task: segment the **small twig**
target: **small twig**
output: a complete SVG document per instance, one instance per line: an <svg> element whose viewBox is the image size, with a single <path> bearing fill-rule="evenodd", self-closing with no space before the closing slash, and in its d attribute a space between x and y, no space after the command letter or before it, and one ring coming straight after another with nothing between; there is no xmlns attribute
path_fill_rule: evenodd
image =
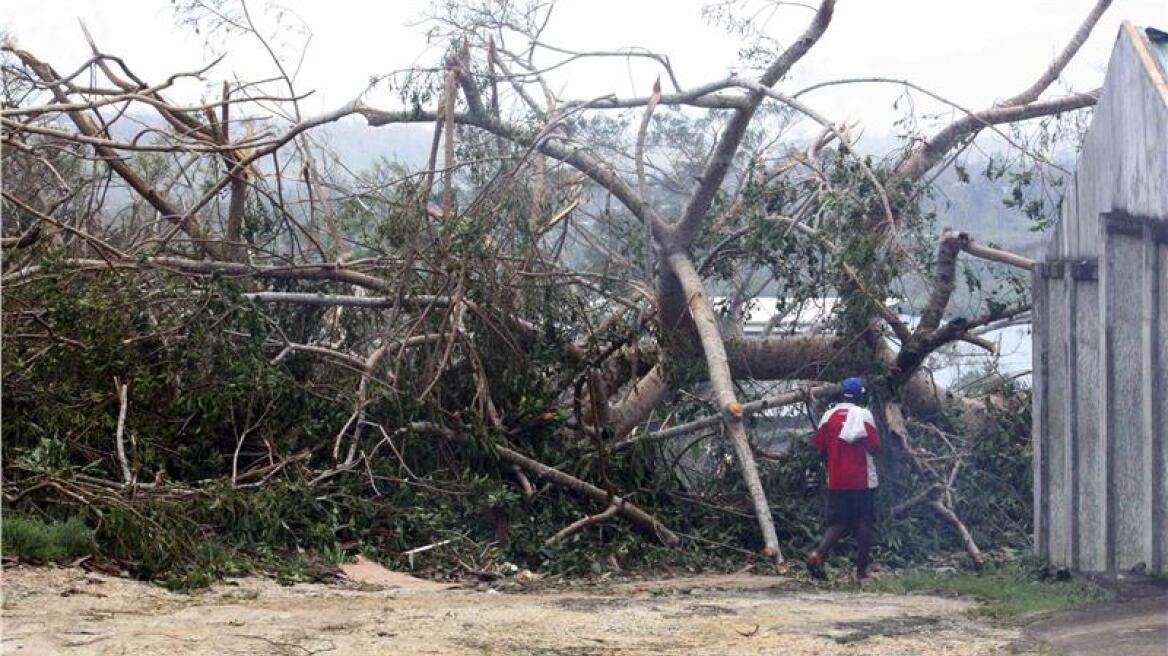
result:
<svg viewBox="0 0 1168 656"><path fill-rule="evenodd" d="M414 480L421 480L411 470L407 463L401 450L399 450L393 440L393 436L402 435L408 433L408 429L404 428L395 431L394 435L390 436L382 425L362 420L361 423L365 425L374 427L382 434L383 438L373 449L370 453L367 459L372 459L376 454L382 444L388 444L396 456L401 467L410 478Z"/></svg>
<svg viewBox="0 0 1168 656"><path fill-rule="evenodd" d="M406 555L411 569L413 568L413 555L420 553L451 543L454 540L448 539L402 552L402 555Z"/></svg>
<svg viewBox="0 0 1168 656"><path fill-rule="evenodd" d="M267 405L262 415L254 422L244 428L239 437L232 459L232 471L231 482L233 487L237 486L238 472L238 461L241 450L248 434L260 425L268 415L275 403L273 399Z"/></svg>
<svg viewBox="0 0 1168 656"><path fill-rule="evenodd" d="M371 487L377 497L381 497L382 495L376 484L375 477L372 471L369 458L362 450L361 455L361 459L364 463Z"/></svg>

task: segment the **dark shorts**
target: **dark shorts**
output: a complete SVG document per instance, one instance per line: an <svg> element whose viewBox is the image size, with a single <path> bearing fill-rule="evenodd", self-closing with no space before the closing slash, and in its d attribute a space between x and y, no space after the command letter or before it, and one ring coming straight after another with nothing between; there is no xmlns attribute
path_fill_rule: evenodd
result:
<svg viewBox="0 0 1168 656"><path fill-rule="evenodd" d="M876 524L876 512L875 503L876 489L863 489L859 490L829 490L825 515L825 522L829 527L838 525L852 527L860 523L872 525Z"/></svg>

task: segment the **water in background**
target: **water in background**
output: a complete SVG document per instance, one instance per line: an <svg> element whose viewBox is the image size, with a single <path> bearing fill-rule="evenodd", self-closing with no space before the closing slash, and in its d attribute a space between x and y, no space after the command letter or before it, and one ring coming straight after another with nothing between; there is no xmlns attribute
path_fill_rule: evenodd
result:
<svg viewBox="0 0 1168 656"><path fill-rule="evenodd" d="M1031 324L1009 326L980 336L998 345L998 354L992 354L977 346L964 342L955 342L936 354L929 360L928 367L939 384L952 388L959 383L966 384L988 369L993 369L1003 376L1010 377L1029 385L1031 381L1032 359Z"/></svg>

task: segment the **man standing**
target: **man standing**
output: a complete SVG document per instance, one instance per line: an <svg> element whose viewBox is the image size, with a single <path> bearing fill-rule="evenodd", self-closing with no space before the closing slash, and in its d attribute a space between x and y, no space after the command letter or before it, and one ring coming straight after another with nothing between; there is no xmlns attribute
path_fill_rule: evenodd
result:
<svg viewBox="0 0 1168 656"><path fill-rule="evenodd" d="M875 496L878 482L872 454L879 446L879 437L874 418L869 410L860 406L865 390L861 378L851 377L841 382L842 402L829 409L822 418L814 438L814 445L826 460L828 492L825 523L826 530L820 543L807 559L808 570L817 578L826 578L824 563L832 548L850 529L857 543L857 579L867 578L875 520Z"/></svg>

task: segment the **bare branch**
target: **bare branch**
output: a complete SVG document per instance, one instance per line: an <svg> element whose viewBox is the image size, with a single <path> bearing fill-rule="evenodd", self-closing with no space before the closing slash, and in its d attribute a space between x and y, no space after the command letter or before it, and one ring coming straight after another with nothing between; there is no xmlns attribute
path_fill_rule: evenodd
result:
<svg viewBox="0 0 1168 656"><path fill-rule="evenodd" d="M813 399L820 399L838 393L838 384L824 384L785 392L742 404L742 416L749 416L769 409L781 407ZM617 451L642 442L664 440L689 434L716 426L722 422L722 415L711 415L658 431L631 436L610 446L610 451Z"/></svg>
<svg viewBox="0 0 1168 656"><path fill-rule="evenodd" d="M706 215L722 183L757 108L765 96L759 91L751 91L746 106L738 109L724 128L718 142L706 163L697 188L690 198L679 221L673 228L673 243L683 248L691 243ZM803 57L825 32L830 22L834 8L834 0L822 0L812 22L802 35L773 62L759 79L759 84L765 87L771 87L777 82Z"/></svg>
<svg viewBox="0 0 1168 656"><path fill-rule="evenodd" d="M657 519L621 497L612 495L597 487L554 468L534 460L502 445L493 445L492 449L503 460L520 467L535 475L567 488L597 502L617 506L616 514L626 519L655 537L666 545L673 546L679 543L680 539ZM408 428L414 432L438 435L450 441L471 445L471 439L453 430L428 422L411 422Z"/></svg>
<svg viewBox="0 0 1168 656"><path fill-rule="evenodd" d="M1027 89L1001 103L1002 106L1017 106L1033 103L1061 74L1065 68L1078 52L1087 39L1102 16L1112 3L1112 0L1097 0L1093 7L1062 50L1048 66L1042 75Z"/></svg>
<svg viewBox="0 0 1168 656"><path fill-rule="evenodd" d="M645 173L644 159L645 155L645 142L654 110L660 98L661 93L660 78L655 81L653 88L653 93L645 110L638 132L635 150L635 163L638 180L638 187L641 199L645 202L649 202L648 188ZM646 279L651 279L653 270L653 237L650 222L645 222L645 263Z"/></svg>
<svg viewBox="0 0 1168 656"><path fill-rule="evenodd" d="M516 128L489 116L457 113L453 116L455 122L480 128L521 145L535 148L549 156L575 167L613 195L639 219L650 223L657 239L665 239L666 225L653 208L649 205L609 166L580 146L572 145L558 137L548 135L537 141L521 132ZM423 111L385 111L362 107L357 112L363 115L371 126L379 126L402 123L432 122L438 119L435 113Z"/></svg>
<svg viewBox="0 0 1168 656"><path fill-rule="evenodd" d="M962 250L975 257L985 260L991 261L1026 270L1033 270L1036 264L1034 260L1008 251L983 245L975 241L971 235L964 233L959 233L962 238L960 241Z"/></svg>
<svg viewBox="0 0 1168 656"><path fill-rule="evenodd" d="M115 437L117 457L121 468L125 485L132 485L133 477L127 459L124 440L125 423L128 407L128 383L123 384L115 377L114 381L119 399L119 410Z"/></svg>
<svg viewBox="0 0 1168 656"><path fill-rule="evenodd" d="M968 114L950 124L909 152L897 167L897 173L908 180L918 180L943 158L957 143L974 136L985 126L1054 114L1093 105L1098 97L1094 94L1077 94L1047 102L1036 102L1038 98L1058 77L1086 40L1102 15L1111 4L1111 0L1098 0L1061 52L1055 58L1036 82L1026 89L996 106L981 112Z"/></svg>
<svg viewBox="0 0 1168 656"><path fill-rule="evenodd" d="M610 505L602 512L592 516L587 516L565 527L552 536L545 540L545 545L551 545L578 531L590 526L603 522L615 516L620 509L619 505L614 503Z"/></svg>

